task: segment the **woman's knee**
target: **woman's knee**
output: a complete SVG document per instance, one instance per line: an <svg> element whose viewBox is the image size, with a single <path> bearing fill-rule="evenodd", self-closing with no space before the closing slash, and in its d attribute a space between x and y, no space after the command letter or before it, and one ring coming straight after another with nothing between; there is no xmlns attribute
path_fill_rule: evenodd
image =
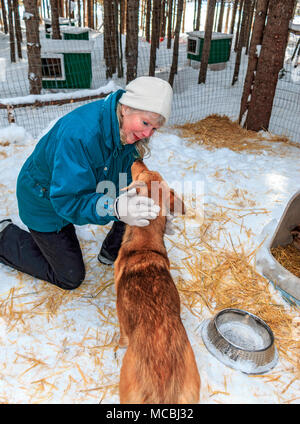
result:
<svg viewBox="0 0 300 424"><path fill-rule="evenodd" d="M85 272L85 268L78 270L69 270L68 273L64 276L60 276L55 284L65 290L73 290L77 288L81 285L85 278L86 273Z"/></svg>

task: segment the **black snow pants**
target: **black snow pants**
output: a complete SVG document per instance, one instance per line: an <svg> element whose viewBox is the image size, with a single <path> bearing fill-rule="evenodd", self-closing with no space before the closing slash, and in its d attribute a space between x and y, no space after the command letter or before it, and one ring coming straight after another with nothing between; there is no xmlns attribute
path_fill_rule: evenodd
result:
<svg viewBox="0 0 300 424"><path fill-rule="evenodd" d="M77 288L83 281L85 277L85 268L83 260L82 253L73 224L70 224L64 227L58 232L39 232L29 229L29 232L22 229L12 223L5 228L0 234L0 262L17 270L25 273L42 280L47 281L65 290L71 290ZM113 240L103 240L108 249L111 243L114 251L120 248L121 240L118 236L118 247ZM117 229L116 233L119 232L120 223L114 223L113 228ZM108 235L111 238L112 229Z"/></svg>

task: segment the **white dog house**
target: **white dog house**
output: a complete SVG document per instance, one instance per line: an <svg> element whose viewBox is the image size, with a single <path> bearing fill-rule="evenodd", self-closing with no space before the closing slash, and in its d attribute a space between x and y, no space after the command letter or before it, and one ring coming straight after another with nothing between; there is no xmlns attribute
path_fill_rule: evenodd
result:
<svg viewBox="0 0 300 424"><path fill-rule="evenodd" d="M264 229L261 235L261 240L263 243L256 256L256 263L257 269L260 273L271 281L277 289L279 289L284 297L293 303L300 305L300 278L297 277L280 264L271 253L271 248L281 246L286 246L292 242L291 230L300 224L300 189L292 197L289 201L279 222L275 220L271 221Z"/></svg>

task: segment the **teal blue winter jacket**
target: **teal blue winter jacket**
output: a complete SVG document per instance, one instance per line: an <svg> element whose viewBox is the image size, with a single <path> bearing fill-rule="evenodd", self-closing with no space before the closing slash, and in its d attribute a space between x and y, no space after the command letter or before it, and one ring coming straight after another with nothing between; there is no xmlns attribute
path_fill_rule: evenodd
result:
<svg viewBox="0 0 300 424"><path fill-rule="evenodd" d="M31 229L42 232L58 231L67 224L72 223L76 225L95 224L103 225L118 219L112 215L114 198L119 195L119 190L131 182L131 165L139 156L134 145L122 145L120 140L119 127L116 111L117 103L124 91L118 90L105 98L80 107L61 118L38 142L33 152L23 166L18 177L17 186L17 197L20 217L24 224ZM99 182L102 186L100 192L96 192L96 187ZM104 189L105 181L110 181L108 190ZM120 184L119 173L124 173ZM127 180L124 184L124 174L127 174Z"/></svg>

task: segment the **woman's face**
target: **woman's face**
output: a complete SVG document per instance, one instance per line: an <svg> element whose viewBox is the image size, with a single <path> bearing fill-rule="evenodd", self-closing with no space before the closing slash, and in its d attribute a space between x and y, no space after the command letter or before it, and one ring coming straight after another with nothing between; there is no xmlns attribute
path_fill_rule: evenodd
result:
<svg viewBox="0 0 300 424"><path fill-rule="evenodd" d="M150 137L156 129L160 128L161 125L158 125L158 119L160 115L152 112L133 111L125 105L122 105L122 131L126 139L126 144L132 144L144 138Z"/></svg>

